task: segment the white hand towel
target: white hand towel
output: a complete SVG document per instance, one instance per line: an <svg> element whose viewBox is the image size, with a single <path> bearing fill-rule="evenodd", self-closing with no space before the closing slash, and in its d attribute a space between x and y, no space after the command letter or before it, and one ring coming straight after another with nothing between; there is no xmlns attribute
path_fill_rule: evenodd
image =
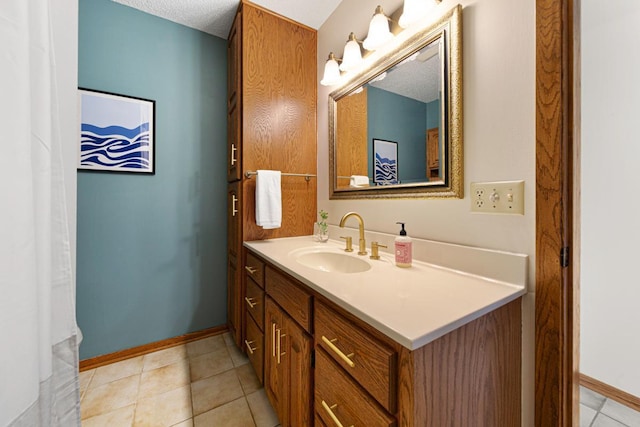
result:
<svg viewBox="0 0 640 427"><path fill-rule="evenodd" d="M281 171L258 170L256 177L256 224L266 229L272 229L281 227L282 217L281 182Z"/></svg>
<svg viewBox="0 0 640 427"><path fill-rule="evenodd" d="M353 187L358 187L369 186L369 180L368 176L352 175L350 178L350 186Z"/></svg>

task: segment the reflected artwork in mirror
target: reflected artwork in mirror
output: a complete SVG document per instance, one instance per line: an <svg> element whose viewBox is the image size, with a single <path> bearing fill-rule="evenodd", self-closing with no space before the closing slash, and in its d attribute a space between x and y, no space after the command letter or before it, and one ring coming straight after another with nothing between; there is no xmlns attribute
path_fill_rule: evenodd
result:
<svg viewBox="0 0 640 427"><path fill-rule="evenodd" d="M445 198L463 198L462 155L461 6L457 5L429 27L416 31L365 69L329 95L330 179L331 198L392 198L396 197ZM395 180L381 180L376 178L380 160L376 160L376 141L393 141L395 145Z"/></svg>

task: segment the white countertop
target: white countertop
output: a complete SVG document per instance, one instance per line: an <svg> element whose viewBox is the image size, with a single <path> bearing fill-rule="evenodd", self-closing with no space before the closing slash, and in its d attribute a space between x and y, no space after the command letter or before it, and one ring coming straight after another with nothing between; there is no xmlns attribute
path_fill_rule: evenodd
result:
<svg viewBox="0 0 640 427"><path fill-rule="evenodd" d="M381 260L371 260L368 256L358 256L357 250L347 255L364 259L373 266L368 271L356 273L324 272L299 264L291 252L305 248L316 247L320 250L348 254L343 251L344 243L331 240L325 243L315 242L311 236L245 242L244 245L300 281L410 350L416 349L501 306L518 298L526 293L525 278L519 283L511 283L415 260L410 268L395 267L393 255L380 252ZM524 256L513 253L516 263L521 263ZM504 262L505 252L500 252L500 262ZM357 238L353 246L357 249ZM522 272L526 276L526 266Z"/></svg>

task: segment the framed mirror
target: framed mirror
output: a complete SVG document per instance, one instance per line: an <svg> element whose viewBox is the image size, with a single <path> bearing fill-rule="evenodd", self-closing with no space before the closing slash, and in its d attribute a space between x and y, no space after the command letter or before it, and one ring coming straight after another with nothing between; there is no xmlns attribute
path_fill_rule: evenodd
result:
<svg viewBox="0 0 640 427"><path fill-rule="evenodd" d="M462 85L462 7L458 5L428 27L417 31L399 41L391 51L376 56L369 67L360 71L329 95L330 199L382 198L463 198Z"/></svg>

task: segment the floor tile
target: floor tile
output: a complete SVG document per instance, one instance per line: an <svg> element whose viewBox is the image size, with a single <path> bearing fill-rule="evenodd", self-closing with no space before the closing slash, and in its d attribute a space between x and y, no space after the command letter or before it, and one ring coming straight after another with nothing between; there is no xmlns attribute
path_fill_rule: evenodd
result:
<svg viewBox="0 0 640 427"><path fill-rule="evenodd" d="M193 422L193 418L189 418L189 419L174 425L170 427L192 427L194 426Z"/></svg>
<svg viewBox="0 0 640 427"><path fill-rule="evenodd" d="M194 415L198 415L243 396L243 392L235 370L230 370L221 374L198 381L191 384L191 388L193 404L193 411Z"/></svg>
<svg viewBox="0 0 640 427"><path fill-rule="evenodd" d="M140 375L134 375L129 377L107 383L107 384L94 388L90 388L86 391L81 410L83 419L106 413L132 404L136 402L138 391Z"/></svg>
<svg viewBox="0 0 640 427"><path fill-rule="evenodd" d="M218 348L211 352L194 357L190 359L190 377L193 382L209 377L213 376L228 370L233 369L233 363L225 346L221 348Z"/></svg>
<svg viewBox="0 0 640 427"><path fill-rule="evenodd" d="M89 386L89 388L94 388L108 383L117 380L141 373L142 367L143 356L136 357L97 368Z"/></svg>
<svg viewBox="0 0 640 427"><path fill-rule="evenodd" d="M245 395L250 394L263 387L262 386L251 364L246 364L235 368L237 374L241 384L243 390Z"/></svg>
<svg viewBox="0 0 640 427"><path fill-rule="evenodd" d="M194 427L210 427L214 426L235 427L255 427L249 407L245 398L243 397L199 415L194 418Z"/></svg>
<svg viewBox="0 0 640 427"><path fill-rule="evenodd" d="M83 398L84 394L88 387L93 376L95 372L95 368L90 370L84 371L79 373L79 384L81 400Z"/></svg>
<svg viewBox="0 0 640 427"><path fill-rule="evenodd" d="M186 344L188 356L191 358L199 356L217 350L221 348L226 348L226 343L225 345L224 338L220 335L214 336Z"/></svg>
<svg viewBox="0 0 640 427"><path fill-rule="evenodd" d="M132 426L135 409L135 403L127 406L107 413L82 420L82 427L111 427L115 426L122 427L128 427Z"/></svg>
<svg viewBox="0 0 640 427"><path fill-rule="evenodd" d="M187 385L180 388L158 395L148 398L139 400L137 404L133 427L169 427L182 422L191 418L192 414L190 387L191 386Z"/></svg>
<svg viewBox="0 0 640 427"><path fill-rule="evenodd" d="M228 340L230 341L225 341L234 366L238 367L249 363L249 359L235 344L232 340Z"/></svg>
<svg viewBox="0 0 640 427"><path fill-rule="evenodd" d="M604 403L606 398L598 393L585 387L580 386L580 403L597 411L599 411Z"/></svg>
<svg viewBox="0 0 640 427"><path fill-rule="evenodd" d="M246 396L250 409L253 415L254 420L257 427L274 427L279 425L279 420L267 397L266 393L264 389L259 390Z"/></svg>
<svg viewBox="0 0 640 427"><path fill-rule="evenodd" d="M601 412L609 417L622 423L628 426L640 426L640 412L636 411L631 408L621 404L611 399L606 399L605 403L602 408Z"/></svg>
<svg viewBox="0 0 640 427"><path fill-rule="evenodd" d="M581 427L589 427L591 424L597 413L597 411L583 404L580 404L579 425Z"/></svg>
<svg viewBox="0 0 640 427"><path fill-rule="evenodd" d="M138 396L139 399L145 398L164 393L171 390L190 384L190 379L189 364L188 360L184 359L170 365L165 366L149 371L143 372L141 376L140 385Z"/></svg>
<svg viewBox="0 0 640 427"><path fill-rule="evenodd" d="M182 345L176 346L145 355L143 359L143 371L147 371L175 363L188 357L186 345Z"/></svg>
<svg viewBox="0 0 640 427"><path fill-rule="evenodd" d="M605 415L601 413L599 413L592 424L591 427L630 427L623 424L617 421L612 419Z"/></svg>

